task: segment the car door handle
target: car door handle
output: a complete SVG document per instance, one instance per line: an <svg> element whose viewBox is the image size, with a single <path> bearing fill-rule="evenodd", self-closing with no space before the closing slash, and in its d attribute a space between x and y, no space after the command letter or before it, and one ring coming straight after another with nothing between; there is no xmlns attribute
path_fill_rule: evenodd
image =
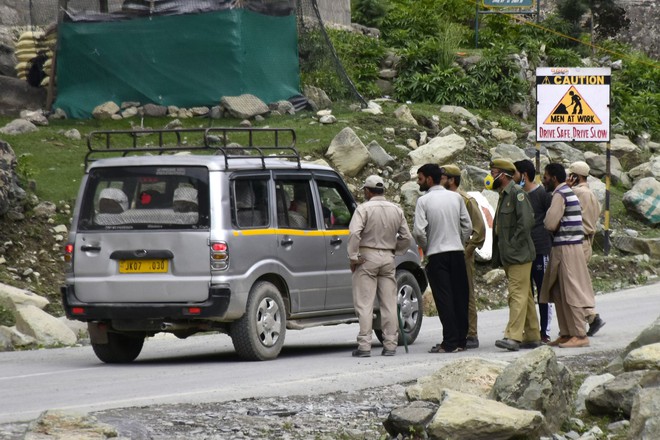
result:
<svg viewBox="0 0 660 440"><path fill-rule="evenodd" d="M99 252L101 249L102 248L98 245L85 245L81 246L81 251L90 252Z"/></svg>
<svg viewBox="0 0 660 440"><path fill-rule="evenodd" d="M342 239L340 238L334 238L330 240L330 244L334 246L340 245L342 243Z"/></svg>
<svg viewBox="0 0 660 440"><path fill-rule="evenodd" d="M289 238L285 239L282 239L281 241L281 245L284 246L291 246L293 243L293 239Z"/></svg>

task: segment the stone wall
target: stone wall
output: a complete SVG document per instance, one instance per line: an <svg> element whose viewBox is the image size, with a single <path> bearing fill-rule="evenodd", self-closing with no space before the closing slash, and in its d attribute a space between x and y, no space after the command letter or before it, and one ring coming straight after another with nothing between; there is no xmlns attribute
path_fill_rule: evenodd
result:
<svg viewBox="0 0 660 440"><path fill-rule="evenodd" d="M317 0L318 5L321 16L324 22L337 24L341 25L350 26L351 22L351 9L350 0Z"/></svg>

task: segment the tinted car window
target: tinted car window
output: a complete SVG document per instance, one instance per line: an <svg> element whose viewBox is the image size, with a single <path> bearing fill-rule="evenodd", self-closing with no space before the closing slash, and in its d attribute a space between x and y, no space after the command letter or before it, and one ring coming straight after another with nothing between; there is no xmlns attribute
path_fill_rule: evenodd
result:
<svg viewBox="0 0 660 440"><path fill-rule="evenodd" d="M344 187L335 181L316 180L322 205L324 221L326 229L345 229L348 227L354 208L352 199Z"/></svg>
<svg viewBox="0 0 660 440"><path fill-rule="evenodd" d="M252 228L268 226L269 222L268 213L268 202L267 179L237 179L232 182L232 209L234 225L239 228Z"/></svg>
<svg viewBox="0 0 660 440"><path fill-rule="evenodd" d="M205 167L124 167L120 168L97 168L90 173L79 220L81 230L189 228L194 229L209 227L208 172Z"/></svg>

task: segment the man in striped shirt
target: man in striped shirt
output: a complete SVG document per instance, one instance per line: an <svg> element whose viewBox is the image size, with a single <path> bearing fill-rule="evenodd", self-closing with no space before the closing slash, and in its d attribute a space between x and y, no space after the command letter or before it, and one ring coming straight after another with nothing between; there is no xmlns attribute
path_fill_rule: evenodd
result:
<svg viewBox="0 0 660 440"><path fill-rule="evenodd" d="M546 214L544 222L545 228L553 234L553 238L549 264L543 282L540 302L555 302L560 333L559 337L547 345L563 348L589 347L589 342L585 327L585 309L594 307L594 295L591 281L582 247L584 237L581 208L578 198L566 183L566 172L562 164L550 163L544 169L543 184L547 191L553 192L551 205Z"/></svg>

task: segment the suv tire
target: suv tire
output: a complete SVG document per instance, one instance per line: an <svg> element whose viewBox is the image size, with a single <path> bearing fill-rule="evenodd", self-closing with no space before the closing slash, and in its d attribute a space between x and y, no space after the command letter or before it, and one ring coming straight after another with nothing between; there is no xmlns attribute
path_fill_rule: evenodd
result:
<svg viewBox="0 0 660 440"><path fill-rule="evenodd" d="M400 346L414 343L421 329L423 314L423 303L421 290L415 276L410 272L406 270L396 270L397 294L397 299L404 332L399 331L398 344ZM375 332L376 336L381 343L383 342L382 330L376 328Z"/></svg>
<svg viewBox="0 0 660 440"><path fill-rule="evenodd" d="M124 363L129 363L136 359L142 350L144 342L144 336L135 336L118 333L108 332L107 336L108 340L107 344L91 343L92 347L97 357L102 361L109 364Z"/></svg>
<svg viewBox="0 0 660 440"><path fill-rule="evenodd" d="M271 360L277 358L283 346L286 332L286 312L281 294L277 288L271 282L259 281L253 286L249 295L246 307L246 313L238 320L231 324L230 333L234 347L239 356L246 360Z"/></svg>

